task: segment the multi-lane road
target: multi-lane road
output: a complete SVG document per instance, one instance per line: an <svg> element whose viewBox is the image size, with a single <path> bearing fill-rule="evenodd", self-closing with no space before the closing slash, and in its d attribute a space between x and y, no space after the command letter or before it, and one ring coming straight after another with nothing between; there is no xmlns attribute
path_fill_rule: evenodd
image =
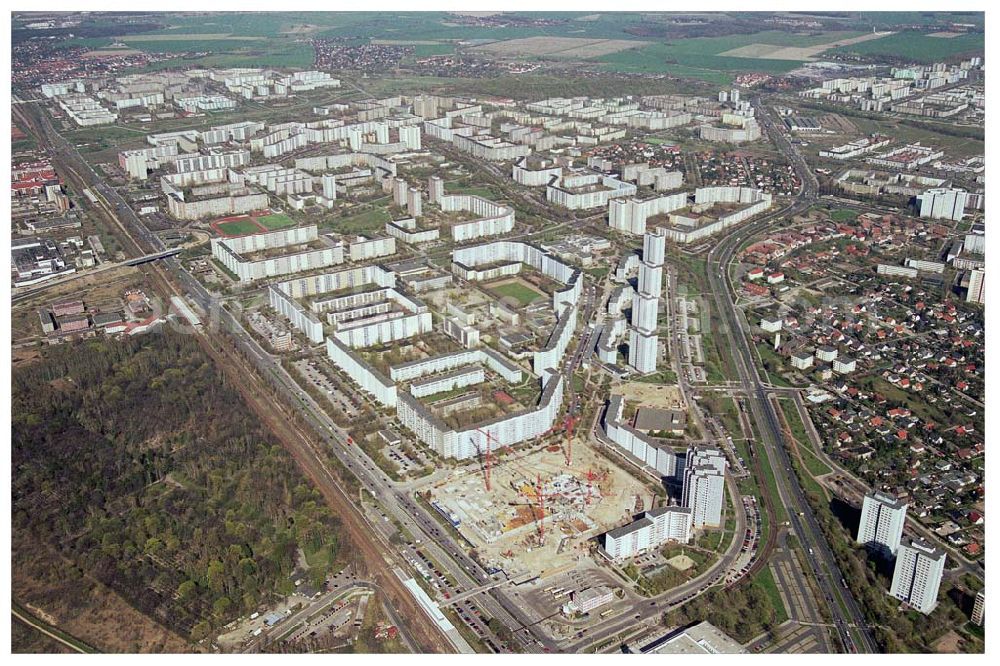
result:
<svg viewBox="0 0 1000 666"><path fill-rule="evenodd" d="M818 185L805 162L757 99L753 100L763 129L793 164L802 182L801 190L786 208L742 227L722 238L708 253L708 278L717 308L724 321L734 365L761 438L762 448L775 476L780 501L789 509L790 529L809 552L808 561L845 647L849 650L878 651L851 592L844 587L836 561L796 479L782 441L782 432L769 389L761 380L746 333L746 322L734 302L729 269L737 251L751 236L811 207L818 199ZM452 597L497 581L498 574L488 574L428 509L416 501L409 487L394 483L360 448L350 445L350 438L300 386L275 357L265 352L231 312L186 271L177 257L160 260L175 282L207 317L209 334L219 326L259 374L291 399L293 409L322 437L323 445L372 497L384 514L410 536L394 550L410 562L427 557L442 569L435 579L442 593ZM656 598L635 603L630 611L592 627L581 638L560 642L553 639L530 618L504 586L489 589L454 604L463 622L487 644L500 651L504 644L484 619L497 618L512 636L509 648L524 651L582 651L658 618L659 614L701 593L707 586L703 576ZM68 166L106 202L110 213L141 252L161 252L166 249L160 238L150 231L117 192L103 181L68 141L57 133L41 109L32 104L18 106L15 113L30 113L59 160ZM589 328L583 329L577 349L565 360L562 370L570 388L582 354L590 343ZM583 302L583 326L587 328L595 308L595 287L587 282ZM712 569L724 573L724 566Z"/></svg>
<svg viewBox="0 0 1000 666"><path fill-rule="evenodd" d="M748 338L747 323L735 303L729 268L738 250L754 235L806 210L816 202L818 195L817 182L804 161L756 98L755 103L761 123L773 141L792 162L801 180L801 189L791 204L773 214L740 228L722 239L709 251L707 264L709 284L717 309L725 324L724 332L728 339L732 359L758 431L761 444L774 475L780 502L788 509L790 529L807 551L807 560L832 617L842 644L849 651L878 652L878 647L864 621L864 615L846 586L831 549L795 475L783 443L783 433L770 392L762 382Z"/></svg>

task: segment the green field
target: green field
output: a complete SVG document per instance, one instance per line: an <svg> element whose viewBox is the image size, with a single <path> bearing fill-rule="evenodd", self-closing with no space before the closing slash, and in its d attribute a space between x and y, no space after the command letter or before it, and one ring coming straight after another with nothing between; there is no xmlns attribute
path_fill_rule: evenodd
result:
<svg viewBox="0 0 1000 666"><path fill-rule="evenodd" d="M494 188L487 186L455 186L455 187L446 187L448 194L465 194L490 199L496 197L497 193Z"/></svg>
<svg viewBox="0 0 1000 666"><path fill-rule="evenodd" d="M862 34L848 31L826 32L814 35L805 35L775 31L765 31L760 33L676 40L669 43L656 43L645 47L607 55L597 59L606 63L605 68L633 72L657 72L685 76L694 76L711 82L726 83L731 80L730 73L749 71L779 74L792 70L801 65L802 60L778 60L759 58L749 58L719 55L731 50L753 44L793 47L806 47L829 43Z"/></svg>
<svg viewBox="0 0 1000 666"><path fill-rule="evenodd" d="M252 234L260 231L259 227L250 219L232 220L219 223L217 226L224 234L235 236Z"/></svg>
<svg viewBox="0 0 1000 666"><path fill-rule="evenodd" d="M288 216L279 212L278 214L272 214L256 218L257 221L269 230L274 230L288 227L295 226L296 222Z"/></svg>
<svg viewBox="0 0 1000 666"><path fill-rule="evenodd" d="M966 56L984 54L985 42L983 33L967 34L951 38L931 37L923 33L912 31L905 31L877 39L834 49L833 53L849 53L867 56L893 56L906 60L925 63Z"/></svg>
<svg viewBox="0 0 1000 666"><path fill-rule="evenodd" d="M326 225L339 233L348 234L364 234L383 230L386 222L392 221L391 215L383 208L377 208L352 216L333 220Z"/></svg>
<svg viewBox="0 0 1000 666"><path fill-rule="evenodd" d="M752 585L761 589L764 591L775 612L775 624L780 624L788 619L788 615L769 567L764 567L760 571L752 580Z"/></svg>
<svg viewBox="0 0 1000 666"><path fill-rule="evenodd" d="M542 294L518 282L511 282L489 287L490 291L503 298L512 298L516 300L523 306L527 306L539 298L543 298Z"/></svg>
<svg viewBox="0 0 1000 666"><path fill-rule="evenodd" d="M838 222L843 222L854 221L858 216L858 212L847 209L839 209L831 212L830 215L831 219Z"/></svg>

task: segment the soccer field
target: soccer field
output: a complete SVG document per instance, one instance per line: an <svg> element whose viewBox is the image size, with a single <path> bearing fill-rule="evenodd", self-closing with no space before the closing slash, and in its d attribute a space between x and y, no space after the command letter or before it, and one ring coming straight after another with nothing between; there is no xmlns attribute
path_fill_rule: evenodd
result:
<svg viewBox="0 0 1000 666"><path fill-rule="evenodd" d="M529 305L537 299L543 297L542 294L519 282L512 281L492 286L488 289L493 293L503 298L512 298L516 300L523 306Z"/></svg>
<svg viewBox="0 0 1000 666"><path fill-rule="evenodd" d="M281 213L276 213L256 218L257 222L265 227L269 230L272 230L295 226L296 222L286 215Z"/></svg>
<svg viewBox="0 0 1000 666"><path fill-rule="evenodd" d="M220 222L215 226L218 231L228 236L236 236L252 234L261 231L260 226L253 221L250 217L245 219L231 220Z"/></svg>

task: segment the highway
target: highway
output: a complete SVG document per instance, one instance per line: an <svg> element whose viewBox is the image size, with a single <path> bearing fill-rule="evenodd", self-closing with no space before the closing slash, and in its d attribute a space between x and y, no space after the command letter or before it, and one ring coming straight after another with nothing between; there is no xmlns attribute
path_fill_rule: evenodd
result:
<svg viewBox="0 0 1000 666"><path fill-rule="evenodd" d="M81 157L74 147L53 129L47 115L34 104L15 107L14 113L22 118L27 126L37 127L40 141L46 143L67 173L80 181L98 195L97 205L118 225L122 234L131 244L135 253L140 256L167 250L161 240L145 226L132 209L115 190L108 186ZM299 396L301 403L305 394L274 358L265 353L230 312L194 278L185 270L176 256L169 256L157 263L170 274L173 283L168 289L180 287L197 307L207 314L205 327L196 332L212 336L221 328L230 334L232 343L223 341L222 345L232 344L237 347L245 358L255 364L259 377L277 386L290 397ZM312 418L312 423L317 432L329 432L327 439L336 455L358 477L360 482L376 497L386 484L380 483L370 462L365 456L365 463L354 461L359 449L346 445L346 434ZM325 480L333 478L324 460L317 456L313 468L322 471ZM373 539L378 540L379 532L374 529L368 529ZM383 542L383 547L391 553L397 550ZM311 409L321 411L312 403Z"/></svg>
<svg viewBox="0 0 1000 666"><path fill-rule="evenodd" d="M752 236L771 227L775 222L790 218L814 205L818 197L818 186L806 163L756 99L754 103L762 125L782 152L791 160L802 181L802 187L792 203L784 209L738 229L724 237L710 250L707 261L709 282L717 310L724 320L724 331L729 340L732 357L766 455L774 474L780 502L788 509L790 528L808 554L807 558L818 585L828 605L842 643L847 651L878 652L878 647L864 621L864 615L850 592L841 582L843 578L832 552L792 470L791 463L783 444L783 434L769 390L763 386L748 338L747 322L735 304L729 268L739 248Z"/></svg>
<svg viewBox="0 0 1000 666"><path fill-rule="evenodd" d="M708 253L708 280L730 344L733 360L777 482L780 501L789 509L791 528L810 554L808 558L845 646L873 652L878 650L849 591L840 584L841 576L832 553L798 483L782 443L782 433L769 390L763 386L745 331L746 322L734 303L728 269L743 241L776 222L805 210L818 200L817 185L803 158L775 126L758 99L754 101L763 127L800 174L803 187L789 207L742 227L721 239ZM299 385L275 357L265 352L230 311L185 270L177 256L167 256L159 261L195 305L206 314L206 334L213 335L221 328L256 371L290 399L291 406L321 436L323 445L412 539L403 546L385 544L391 551L412 557L421 550L456 581L453 586L440 579L442 592L455 596L498 580L480 567L428 509L418 503L407 488L398 487L359 447L349 444L349 437ZM511 631L517 651L563 650L578 651L639 627L643 621L659 621L659 614L696 596L714 582L701 577L654 599L636 602L631 611L589 628L582 638L569 642L556 642L531 620L504 588L492 588L455 604L472 630L498 646L502 643L473 609L478 605L485 616L496 618ZM167 250L160 238L150 231L122 198L80 156L73 146L55 131L44 113L33 104L16 106L15 114L31 106L56 154L107 203L123 232L142 253L157 254ZM591 338L585 327L576 350L564 360L562 371L568 384L571 407L576 405L571 379ZM595 288L588 283L584 292L584 327L590 322L595 306ZM726 568L717 565L711 572L723 577Z"/></svg>

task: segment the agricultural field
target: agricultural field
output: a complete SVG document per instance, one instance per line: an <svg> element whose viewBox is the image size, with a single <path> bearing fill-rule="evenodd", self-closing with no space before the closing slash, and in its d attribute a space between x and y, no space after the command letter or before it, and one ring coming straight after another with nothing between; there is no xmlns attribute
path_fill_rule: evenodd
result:
<svg viewBox="0 0 1000 666"><path fill-rule="evenodd" d="M852 31L822 32L808 35L775 31L765 31L760 33L675 40L671 42L652 44L639 49L620 52L598 58L609 69L632 72L658 72L702 78L712 82L726 82L732 72L754 71L777 74L788 72L839 41L859 38L863 33Z"/></svg>
<svg viewBox="0 0 1000 666"><path fill-rule="evenodd" d="M728 51L720 55L781 60L815 60L818 55L828 50L835 48L882 38L885 33L864 33L859 35L843 38L838 38L830 42L809 46L791 46L764 44L753 44ZM841 33L830 33L830 37Z"/></svg>
<svg viewBox="0 0 1000 666"><path fill-rule="evenodd" d="M871 41L849 45L835 49L834 53L853 54L864 56L892 56L903 60L927 63L982 53L985 46L984 33L978 33L949 37L936 37L928 34L912 31L905 31Z"/></svg>
<svg viewBox="0 0 1000 666"><path fill-rule="evenodd" d="M511 56L575 58L586 59L596 58L626 50L648 46L649 42L630 40L619 40L558 37L544 37L540 36L495 42L481 46L472 48L471 52L492 54L498 56Z"/></svg>

